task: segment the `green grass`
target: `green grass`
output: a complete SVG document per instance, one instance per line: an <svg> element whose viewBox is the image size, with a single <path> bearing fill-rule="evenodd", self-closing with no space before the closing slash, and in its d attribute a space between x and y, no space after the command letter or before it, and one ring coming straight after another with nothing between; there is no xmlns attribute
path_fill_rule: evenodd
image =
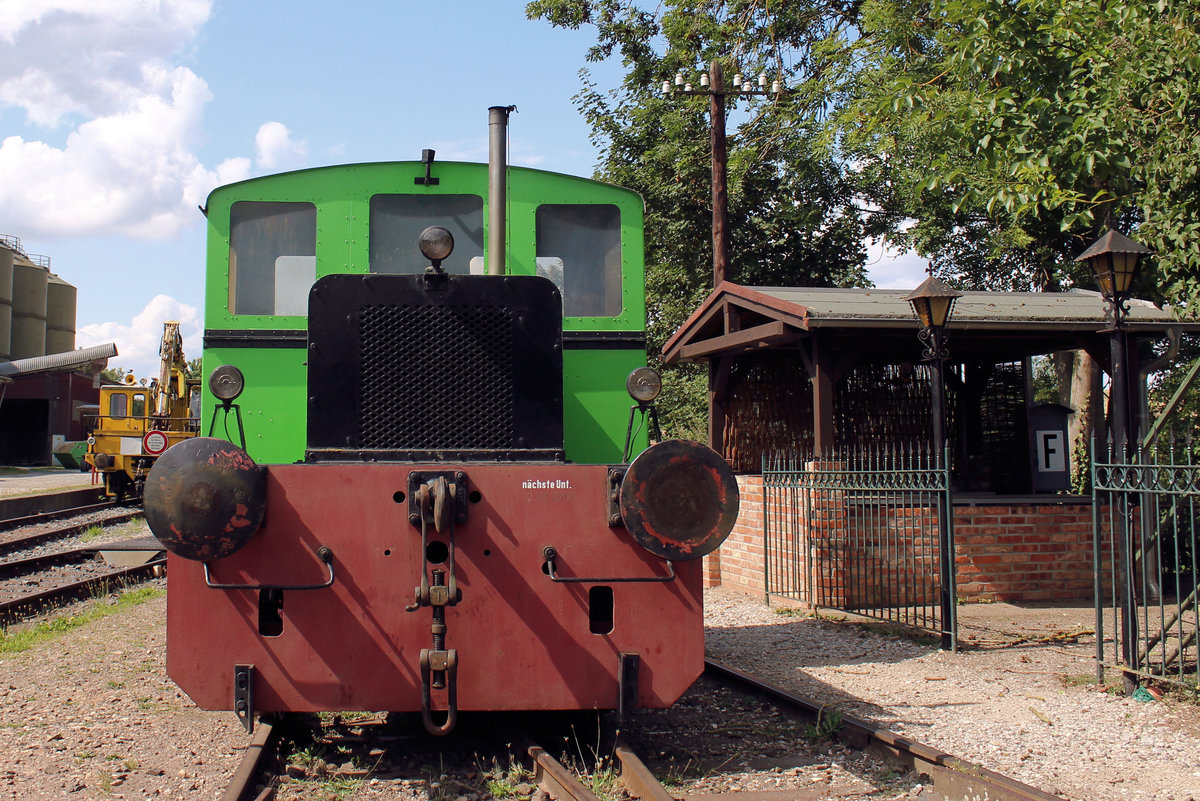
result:
<svg viewBox="0 0 1200 801"><path fill-rule="evenodd" d="M97 606L77 614L54 617L15 631L7 629L0 631L0 653L16 653L28 650L39 644L53 639L111 615L117 614L163 595L165 590L151 587L142 587L122 593L114 604Z"/></svg>
<svg viewBox="0 0 1200 801"><path fill-rule="evenodd" d="M347 777L334 777L320 783L320 786L325 793L325 797L329 798L333 801L341 801L353 795L357 789L362 783L362 779Z"/></svg>
<svg viewBox="0 0 1200 801"><path fill-rule="evenodd" d="M1060 675L1059 678L1062 684L1067 687L1089 687L1097 685L1096 675L1092 673L1090 674L1078 674Z"/></svg>
<svg viewBox="0 0 1200 801"><path fill-rule="evenodd" d="M508 799L521 797L523 788L519 789L522 784L530 785L533 778L532 772L525 768L515 757L510 754L507 766L501 766L494 757L492 767L489 771L480 771L483 775L488 792L496 799Z"/></svg>
<svg viewBox="0 0 1200 801"><path fill-rule="evenodd" d="M91 525L80 534L80 540L82 543L86 543L99 537L104 534L104 529L98 525Z"/></svg>

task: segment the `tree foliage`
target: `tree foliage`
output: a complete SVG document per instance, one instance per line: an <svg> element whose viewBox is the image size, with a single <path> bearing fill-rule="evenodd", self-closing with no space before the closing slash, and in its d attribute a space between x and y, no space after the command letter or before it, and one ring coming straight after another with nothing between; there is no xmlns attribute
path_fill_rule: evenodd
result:
<svg viewBox="0 0 1200 801"><path fill-rule="evenodd" d="M587 62L619 59L626 76L619 87L596 87L585 67L577 101L603 154L596 177L639 190L647 203L647 253L651 348L656 349L711 288L710 187L707 103L703 97L663 97L656 88L680 70L694 76L716 57L731 72L779 74L791 89L785 96L733 102L729 173L731 279L743 284L864 285L864 239L886 236L901 248L916 248L941 275L964 288L1007 290L1093 288L1095 279L1074 258L1111 226L1155 250L1134 292L1196 313L1200 305L1200 52L1200 0L871 0L762 3L757 0L666 0L644 7L635 0L536 0L527 5L527 15L566 28L594 27L597 37Z"/></svg>
<svg viewBox="0 0 1200 801"><path fill-rule="evenodd" d="M1200 98L1200 18L1195 0L1144 0L1100 4L1087 0L868 0L864 7L851 100L837 115L849 152L885 177L892 194L876 200L896 210L906 209L917 222L901 238L931 257L941 271L982 288L1056 288L1091 284L1072 259L1110 226L1120 229L1156 250L1158 275L1140 289L1184 305L1200 301Z"/></svg>
<svg viewBox="0 0 1200 801"><path fill-rule="evenodd" d="M101 378L108 383L119 384L124 384L126 376L130 373L122 367L107 367L100 372Z"/></svg>
<svg viewBox="0 0 1200 801"><path fill-rule="evenodd" d="M602 156L595 177L639 191L646 203L646 248L649 351L654 354L712 288L712 203L709 98L701 96L662 96L661 84L682 70L694 82L712 59L720 59L727 76L767 74L780 77L794 90L778 97L728 98L728 205L730 245L729 280L745 285L865 286L865 239L889 227L878 215L862 214L855 174L836 158L824 130L827 82L809 79L845 47L829 49L827 43L841 40L853 21L853 4L834 2L770 6L744 0L666 0L649 12L632 0L538 0L527 5L528 16L565 28L594 27L597 43L586 53L589 63L619 57L626 76L619 87L596 87L587 68L581 70L582 88L575 101L591 127ZM695 370L667 378L664 399L667 426L682 419L693 427L703 395L694 383L700 376Z"/></svg>

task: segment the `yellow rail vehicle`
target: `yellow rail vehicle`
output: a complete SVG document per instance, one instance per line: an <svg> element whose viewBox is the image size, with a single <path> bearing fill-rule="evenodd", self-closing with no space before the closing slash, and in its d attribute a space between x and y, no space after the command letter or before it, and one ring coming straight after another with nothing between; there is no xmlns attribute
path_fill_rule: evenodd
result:
<svg viewBox="0 0 1200 801"><path fill-rule="evenodd" d="M151 380L149 386L139 385L132 375L126 376L125 383L101 386L98 414L85 459L95 472L102 474L106 496L121 500L130 497L141 497L144 481L157 457L179 442L196 436L199 430L198 407L199 379L188 379L177 322L169 321L165 326L162 348L162 369L158 378Z"/></svg>
<svg viewBox="0 0 1200 801"><path fill-rule="evenodd" d="M173 445L198 434L198 420L188 415L188 405L176 404L175 414L165 417L152 415L151 391L147 387L129 384L102 386L100 390L100 411L95 428L88 442L87 462L103 476L105 495L121 500L129 496L140 497L142 485L155 459Z"/></svg>

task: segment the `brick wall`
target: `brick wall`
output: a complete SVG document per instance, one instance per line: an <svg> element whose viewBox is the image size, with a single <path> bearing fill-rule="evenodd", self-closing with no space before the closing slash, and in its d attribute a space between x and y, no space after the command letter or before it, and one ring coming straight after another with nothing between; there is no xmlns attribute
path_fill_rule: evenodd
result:
<svg viewBox="0 0 1200 801"><path fill-rule="evenodd" d="M737 475L740 498L739 515L732 532L719 549L704 558L704 570L705 586L725 586L760 593L764 592L763 516L764 512L763 483L761 475Z"/></svg>
<svg viewBox="0 0 1200 801"><path fill-rule="evenodd" d="M1092 508L1089 503L976 506L955 507L958 594L963 600L1026 602L1068 600L1091 598L1093 591L1093 541Z"/></svg>
<svg viewBox="0 0 1200 801"><path fill-rule="evenodd" d="M954 507L957 560L957 596L965 602L995 601L1022 602L1077 600L1092 598L1092 508L1089 502L1072 499L1064 502L998 504L983 506L960 504ZM720 549L705 558L705 586L723 586L757 594L764 594L764 495L761 475L738 475L742 507L734 529ZM835 495L822 500L824 507L813 535L822 561L816 571L822 586L804 589L804 597L817 597L822 605L837 606L844 598L859 603L887 602L875 589L846 585L841 568L846 547L847 531ZM905 529L912 522L905 519L929 514L923 510L891 509L893 528ZM777 565L803 558L803 554L771 553L773 572ZM810 575L802 561L793 574L801 577ZM936 578L932 585L925 582L923 596L936 591ZM936 577L936 565L931 564L932 575ZM917 551L928 552L918 542Z"/></svg>

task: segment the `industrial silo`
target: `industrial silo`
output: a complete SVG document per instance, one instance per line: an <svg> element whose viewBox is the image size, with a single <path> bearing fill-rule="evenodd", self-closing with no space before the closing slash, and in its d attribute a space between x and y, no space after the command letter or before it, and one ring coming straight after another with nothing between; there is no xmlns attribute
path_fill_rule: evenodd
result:
<svg viewBox="0 0 1200 801"><path fill-rule="evenodd" d="M11 352L11 334L13 297L12 292L13 258L13 250L0 241L0 360L9 360Z"/></svg>
<svg viewBox="0 0 1200 801"><path fill-rule="evenodd" d="M77 288L51 273L48 276L46 303L45 340L45 355L74 351L75 347L75 327L77 296Z"/></svg>
<svg viewBox="0 0 1200 801"><path fill-rule="evenodd" d="M22 253L16 252L13 257L11 358L15 360L45 355L46 335L46 305L49 270L33 262Z"/></svg>

